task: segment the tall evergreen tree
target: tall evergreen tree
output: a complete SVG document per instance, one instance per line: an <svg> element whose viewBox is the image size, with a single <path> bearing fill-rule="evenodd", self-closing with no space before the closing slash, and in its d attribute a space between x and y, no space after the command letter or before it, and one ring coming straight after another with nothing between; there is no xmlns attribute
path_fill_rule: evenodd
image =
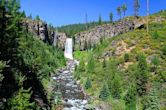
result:
<svg viewBox="0 0 166 110"><path fill-rule="evenodd" d="M18 40L22 33L22 29L20 25L21 24L22 16L19 12L19 6L20 8L19 1L17 0L11 0L5 1L7 0L1 0L0 4L2 15L0 17L1 26L0 27L0 45L1 46L0 53L0 59L7 61L10 59L11 59L11 63L13 63L18 60L16 60L17 54Z"/></svg>
<svg viewBox="0 0 166 110"><path fill-rule="evenodd" d="M101 15L99 17L98 24L101 25L102 24L102 20Z"/></svg>
<svg viewBox="0 0 166 110"><path fill-rule="evenodd" d="M149 93L148 94L147 98L144 102L143 100L144 110L160 110L160 102L158 90L159 85L153 84L153 85Z"/></svg>
<svg viewBox="0 0 166 110"><path fill-rule="evenodd" d="M106 100L109 96L110 94L107 83L104 83L100 91L99 98L103 99L101 100Z"/></svg>
<svg viewBox="0 0 166 110"><path fill-rule="evenodd" d="M111 13L109 14L110 22L111 24L113 21L113 13Z"/></svg>
<svg viewBox="0 0 166 110"><path fill-rule="evenodd" d="M139 16L139 11L140 5L139 0L134 0L134 16L137 17Z"/></svg>
<svg viewBox="0 0 166 110"><path fill-rule="evenodd" d="M121 20L121 16L122 12L121 7L117 7L117 12Z"/></svg>
<svg viewBox="0 0 166 110"><path fill-rule="evenodd" d="M91 54L89 58L89 60L87 66L87 72L89 73L93 73L94 72L95 64L93 54Z"/></svg>
<svg viewBox="0 0 166 110"><path fill-rule="evenodd" d="M137 72L136 76L137 82L136 80L137 84L137 89L138 95L143 96L141 95L145 95L147 88L146 87L148 80L148 69L145 55L142 53L138 55L138 59Z"/></svg>
<svg viewBox="0 0 166 110"><path fill-rule="evenodd" d="M121 8L122 8L123 13L123 17L125 17L127 9L127 5L125 4L123 4Z"/></svg>

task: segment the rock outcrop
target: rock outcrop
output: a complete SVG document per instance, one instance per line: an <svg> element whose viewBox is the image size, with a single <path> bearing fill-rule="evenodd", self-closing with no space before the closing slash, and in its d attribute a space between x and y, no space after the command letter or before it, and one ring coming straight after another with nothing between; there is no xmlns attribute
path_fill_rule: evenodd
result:
<svg viewBox="0 0 166 110"><path fill-rule="evenodd" d="M41 40L51 45L57 46L62 49L64 49L65 42L67 37L65 33L58 33L57 30L56 32L54 28L52 28L45 23L40 20L34 20L26 18L23 21L23 25L25 28L27 33L28 32L33 33L35 35Z"/></svg>
<svg viewBox="0 0 166 110"><path fill-rule="evenodd" d="M109 38L126 32L133 30L135 28L134 23L133 21L129 20L122 20L122 21L114 23L113 25L109 24L103 25L104 26L99 26L91 30L84 32L78 33L80 34L75 35L75 49L78 50L84 50L88 47L92 47L96 44L99 43L102 38Z"/></svg>

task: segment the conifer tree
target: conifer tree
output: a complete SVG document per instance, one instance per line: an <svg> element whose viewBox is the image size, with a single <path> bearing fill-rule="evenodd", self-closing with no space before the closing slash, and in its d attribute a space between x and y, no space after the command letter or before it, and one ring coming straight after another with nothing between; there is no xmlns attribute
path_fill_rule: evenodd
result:
<svg viewBox="0 0 166 110"><path fill-rule="evenodd" d="M110 23L114 22L113 21L113 13L110 13L109 17L110 19Z"/></svg>
<svg viewBox="0 0 166 110"><path fill-rule="evenodd" d="M101 15L99 17L98 24L101 25L102 24L102 20Z"/></svg>
<svg viewBox="0 0 166 110"><path fill-rule="evenodd" d="M108 98L110 94L107 83L104 83L101 89L99 97L100 98L103 100L106 100Z"/></svg>
<svg viewBox="0 0 166 110"><path fill-rule="evenodd" d="M16 95L11 98L8 102L9 110L32 110L34 106L34 105L35 104L30 102L31 94L33 93L30 93L30 89L26 90L25 90L22 88L21 88Z"/></svg>
<svg viewBox="0 0 166 110"><path fill-rule="evenodd" d="M146 88L147 90L146 85L148 81L148 73L147 69L148 69L145 55L142 53L138 55L138 59L137 72L136 76L137 82L136 80L137 84L137 91L138 95L142 96L143 95L146 93Z"/></svg>
<svg viewBox="0 0 166 110"><path fill-rule="evenodd" d="M88 89L92 87L91 80L89 76L88 77L85 84L85 89Z"/></svg>
<svg viewBox="0 0 166 110"><path fill-rule="evenodd" d="M94 72L95 64L93 55L92 52L89 58L89 60L87 66L87 72L92 74Z"/></svg>
<svg viewBox="0 0 166 110"><path fill-rule="evenodd" d="M124 98L126 102L127 105L129 105L135 102L136 102L136 89L135 84L131 83Z"/></svg>
<svg viewBox="0 0 166 110"><path fill-rule="evenodd" d="M121 19L122 14L121 16L122 12L122 11L121 7L117 7L117 12L120 17L120 21Z"/></svg>
<svg viewBox="0 0 166 110"><path fill-rule="evenodd" d="M16 60L17 55L18 39L21 37L22 33L22 29L20 25L21 24L22 16L19 11L19 9L20 5L18 0L11 0L5 1L7 0L1 0L0 4L2 15L1 17L0 15L0 20L1 24L0 29L0 47L1 47L0 52L0 59L2 59L6 61L10 59L11 59L11 63L15 63L13 62L18 60Z"/></svg>
<svg viewBox="0 0 166 110"><path fill-rule="evenodd" d="M155 56L152 58L152 62L151 60L153 67L153 72L157 73L156 72L157 68L159 64L159 60L157 56Z"/></svg>
<svg viewBox="0 0 166 110"><path fill-rule="evenodd" d="M134 16L137 17L138 17L139 13L140 3L139 5L139 0L134 0Z"/></svg>
<svg viewBox="0 0 166 110"><path fill-rule="evenodd" d="M123 4L121 8L122 8L123 13L123 17L125 17L127 9L127 8L126 4Z"/></svg>
<svg viewBox="0 0 166 110"><path fill-rule="evenodd" d="M153 86L148 94L148 96L146 100L142 102L146 102L144 104L144 110L160 110L160 101L159 97L158 88L159 84L158 86L155 84L153 84Z"/></svg>

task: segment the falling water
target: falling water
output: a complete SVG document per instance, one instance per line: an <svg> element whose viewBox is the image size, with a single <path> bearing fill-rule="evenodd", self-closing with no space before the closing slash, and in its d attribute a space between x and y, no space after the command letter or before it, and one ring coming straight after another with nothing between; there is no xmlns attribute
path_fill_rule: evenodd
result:
<svg viewBox="0 0 166 110"><path fill-rule="evenodd" d="M67 38L66 40L65 49L64 56L69 59L73 59L73 47L72 38Z"/></svg>

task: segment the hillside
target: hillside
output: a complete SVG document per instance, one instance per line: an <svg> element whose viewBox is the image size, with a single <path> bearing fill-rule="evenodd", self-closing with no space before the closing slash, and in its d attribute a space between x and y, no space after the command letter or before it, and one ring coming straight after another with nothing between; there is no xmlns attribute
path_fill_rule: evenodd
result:
<svg viewBox="0 0 166 110"><path fill-rule="evenodd" d="M135 110L136 108L140 110L145 109L154 109L159 108L162 110L166 110L166 93L165 95L166 88L165 84L166 78L166 35L166 24L165 20L161 20L166 17L166 11L162 11L158 13L150 16L150 30L148 35L145 27L136 29L133 31L112 37L103 40L92 49L92 51L75 51L75 57L80 60L80 64L77 68L74 74L75 77L81 84L86 90L87 94L91 97L91 101L92 105L98 106L105 110L111 108L114 110ZM143 20L145 18L139 18ZM159 20L157 23L155 20Z"/></svg>
<svg viewBox="0 0 166 110"><path fill-rule="evenodd" d="M63 67L65 64L65 59L62 51L58 48L40 40L37 35L32 32L27 30L23 25L25 18L20 10L20 5L19 1L15 0L11 0L7 1L5 0L1 0L0 3L0 110L23 110L50 109L52 102L53 92L48 89L52 84L51 79L51 75L55 72L57 68Z"/></svg>

